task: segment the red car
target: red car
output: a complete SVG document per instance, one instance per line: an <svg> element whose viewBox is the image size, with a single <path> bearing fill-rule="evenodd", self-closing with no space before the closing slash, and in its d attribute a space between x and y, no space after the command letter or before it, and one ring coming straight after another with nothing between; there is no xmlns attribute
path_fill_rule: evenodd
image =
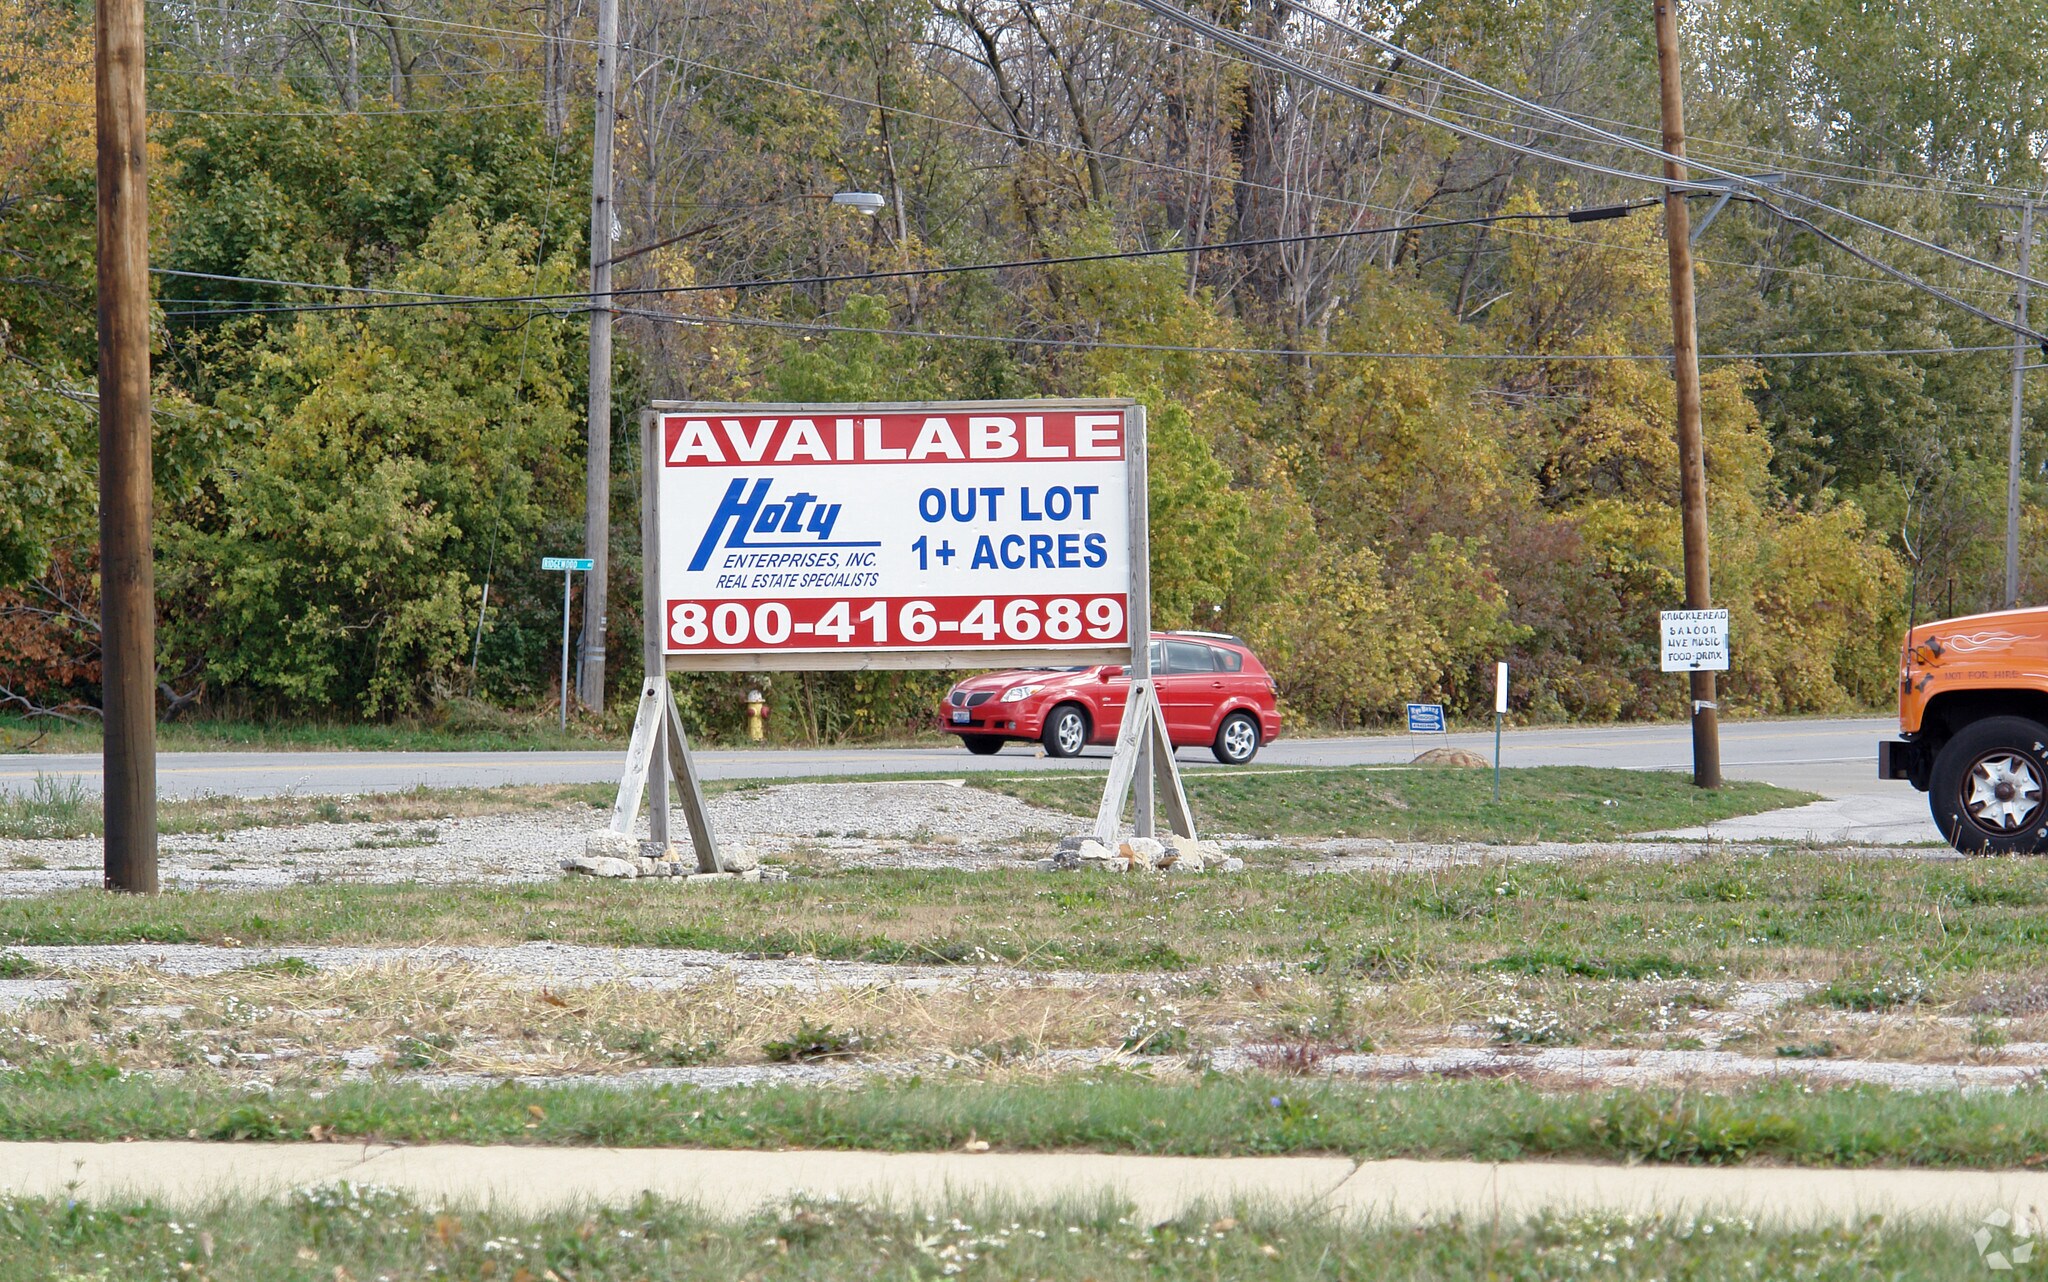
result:
<svg viewBox="0 0 2048 1282"><path fill-rule="evenodd" d="M1088 744L1110 744L1116 740L1129 696L1129 680L1122 665L1009 670L970 678L954 686L940 707L940 728L960 736L971 754L993 755L1009 740L1038 740L1050 757L1073 758ZM1208 633L1158 633L1150 644L1150 662L1171 742L1177 747L1208 747L1223 764L1242 766L1281 731L1274 683L1254 653L1237 637Z"/></svg>

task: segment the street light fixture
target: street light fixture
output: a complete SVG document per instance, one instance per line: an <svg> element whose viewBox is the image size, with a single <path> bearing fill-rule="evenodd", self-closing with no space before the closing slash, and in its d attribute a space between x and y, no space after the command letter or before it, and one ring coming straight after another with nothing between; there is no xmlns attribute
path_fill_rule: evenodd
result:
<svg viewBox="0 0 2048 1282"><path fill-rule="evenodd" d="M886 198L879 193L858 191L844 191L835 193L831 197L832 203L851 207L865 216L872 217L887 205Z"/></svg>

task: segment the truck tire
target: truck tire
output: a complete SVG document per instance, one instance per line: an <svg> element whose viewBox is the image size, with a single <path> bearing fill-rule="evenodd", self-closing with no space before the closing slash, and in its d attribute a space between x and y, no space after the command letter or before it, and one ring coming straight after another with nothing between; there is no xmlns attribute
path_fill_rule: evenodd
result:
<svg viewBox="0 0 2048 1282"><path fill-rule="evenodd" d="M2048 727L2023 717L1999 716L1981 719L1964 726L1942 748L1934 760L1928 791L1933 819L1952 846L1965 853L2036 853L2048 847Z"/></svg>

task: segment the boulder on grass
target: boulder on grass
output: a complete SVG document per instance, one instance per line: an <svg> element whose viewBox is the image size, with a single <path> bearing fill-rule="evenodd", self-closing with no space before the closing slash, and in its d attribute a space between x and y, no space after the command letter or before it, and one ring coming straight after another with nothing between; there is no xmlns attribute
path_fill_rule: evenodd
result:
<svg viewBox="0 0 2048 1282"><path fill-rule="evenodd" d="M1415 757L1410 764L1415 765L1457 768L1487 769L1491 764L1483 755L1463 749L1444 747L1437 747L1424 752Z"/></svg>

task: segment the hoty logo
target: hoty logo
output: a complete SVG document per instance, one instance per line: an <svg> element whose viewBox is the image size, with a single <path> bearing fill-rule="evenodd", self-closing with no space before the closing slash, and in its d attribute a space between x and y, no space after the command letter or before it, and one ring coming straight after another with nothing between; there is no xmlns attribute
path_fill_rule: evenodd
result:
<svg viewBox="0 0 2048 1282"><path fill-rule="evenodd" d="M1972 1241L1983 1264L1992 1271L2010 1271L2032 1260L2035 1250L2033 1221L2026 1213L2014 1214L2000 1207L1986 1215L1972 1235Z"/></svg>
<svg viewBox="0 0 2048 1282"><path fill-rule="evenodd" d="M825 502L818 495L799 490L770 502L771 478L741 478L731 480L688 567L692 572L704 570L718 549L771 549L881 546L879 541L834 541L831 537L844 505Z"/></svg>

